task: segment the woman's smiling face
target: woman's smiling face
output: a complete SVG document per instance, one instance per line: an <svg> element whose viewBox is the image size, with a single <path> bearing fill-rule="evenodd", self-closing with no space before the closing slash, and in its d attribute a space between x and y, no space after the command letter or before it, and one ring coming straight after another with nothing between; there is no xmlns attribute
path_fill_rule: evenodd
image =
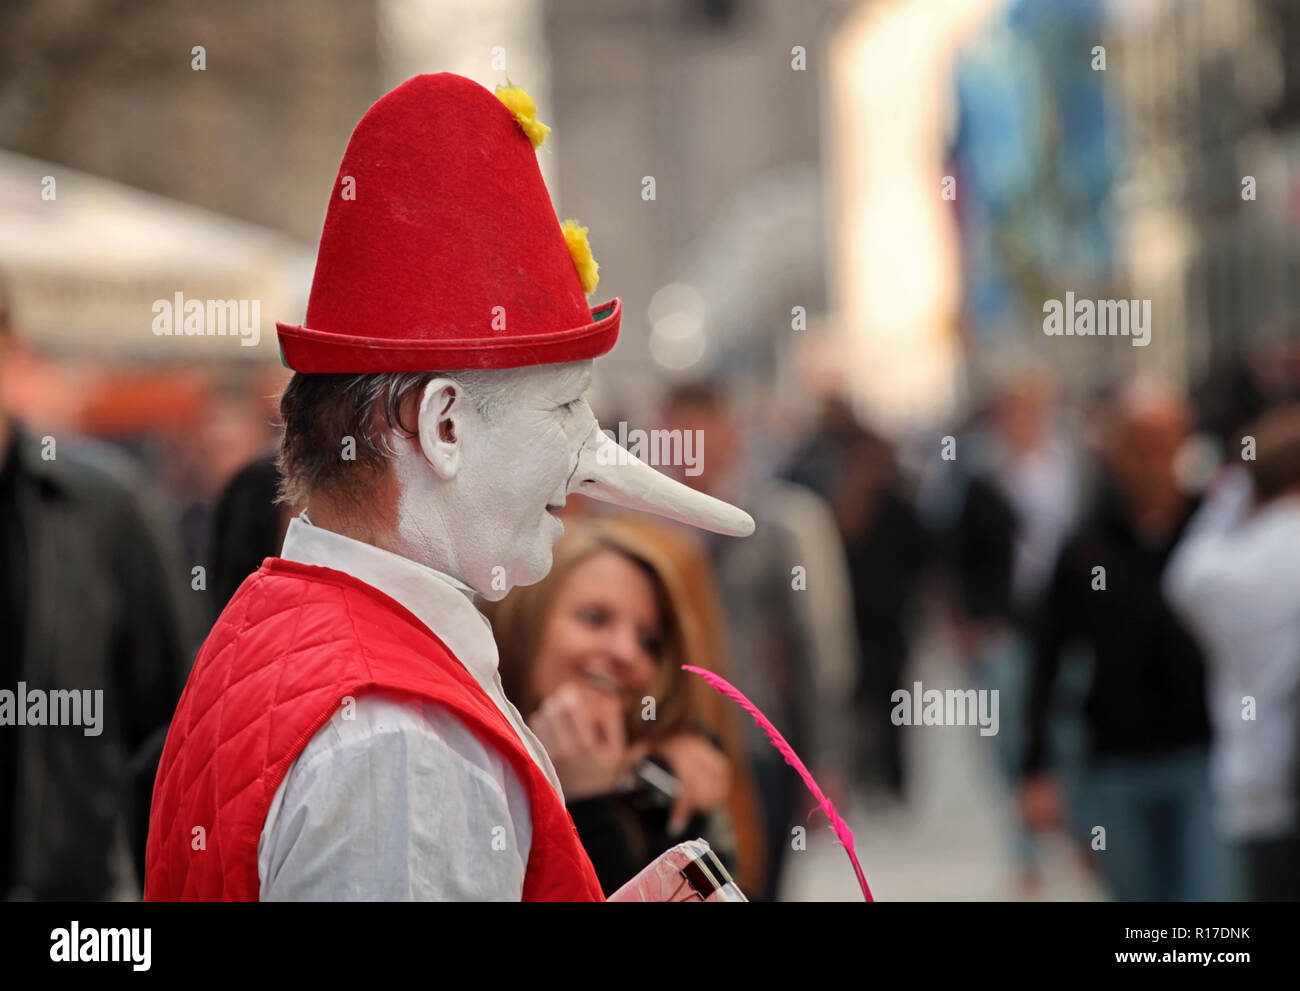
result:
<svg viewBox="0 0 1300 991"><path fill-rule="evenodd" d="M655 584L644 568L623 554L610 549L599 549L573 567L557 592L544 625L534 671L533 696L540 700L552 694L559 686L573 680L594 691L619 699L628 709L639 704L658 673L664 638L662 612Z"/></svg>

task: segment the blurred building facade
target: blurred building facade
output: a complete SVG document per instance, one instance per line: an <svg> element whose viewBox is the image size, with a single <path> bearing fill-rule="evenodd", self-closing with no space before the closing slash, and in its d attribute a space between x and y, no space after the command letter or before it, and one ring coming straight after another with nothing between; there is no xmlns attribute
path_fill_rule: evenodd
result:
<svg viewBox="0 0 1300 991"><path fill-rule="evenodd" d="M328 190L352 125L382 92L415 72L457 70L490 86L509 78L536 95L543 118L555 126L540 156L560 213L590 224L604 291L624 297L626 331L618 351L603 365L615 391L647 387L667 374L727 369L755 376L787 367L794 306L816 321L825 304L820 174L823 47L837 4L745 0L481 2L477 0L327 0L305 18L299 9L239 0L213 7L158 0L130 4L15 1L0 10L0 146L273 228L311 244L318 235ZM659 288L687 284L688 316L672 306L652 355L649 304ZM194 46L203 46L204 69L196 69Z"/></svg>
<svg viewBox="0 0 1300 991"><path fill-rule="evenodd" d="M666 377L719 373L739 383L757 378L770 381L787 363L795 340L791 310L802 306L814 324L826 305L820 186L825 45L838 5L823 0L794 4L771 0L634 0L614 5L593 0L555 0L547 5L546 35L551 57L559 168L557 198L565 211L590 220L604 284L625 299L624 335L605 372L641 394Z"/></svg>
<svg viewBox="0 0 1300 991"><path fill-rule="evenodd" d="M1023 349L1036 353L1077 387L1089 388L1139 370L1189 383L1271 341L1296 340L1297 222L1300 217L1298 115L1300 8L1271 0L1137 0L1133 2L1014 0L1000 6L964 52L962 70L975 66L990 37L1015 38L1000 48L999 74L1020 79L1021 89L979 93L1005 130L1007 119L1020 120L1009 136L1025 139L1028 152L1046 165L1021 190L1036 201L1008 209L989 239L963 228L968 368L977 377L983 365L997 365L1004 352ZM1152 343L1142 348L1043 337L1041 303L1069 289L1081 297L1152 300ZM992 327L981 268L1010 241L1022 251L1008 282L1016 299L1012 318ZM1054 229L1046 220L1063 203L1070 222ZM969 156L977 163L989 155L987 141ZM1051 279L1022 277L1034 268ZM1091 258L1080 257L1080 244L1092 250Z"/></svg>
<svg viewBox="0 0 1300 991"><path fill-rule="evenodd" d="M374 1L324 0L307 7L235 0L213 5L171 0L137 0L127 4L99 0L11 0L0 6L0 147L64 165L314 241L318 237L327 195L352 126L381 90L379 21ZM197 69L195 47L203 48L203 69Z"/></svg>
<svg viewBox="0 0 1300 991"><path fill-rule="evenodd" d="M1192 379L1274 337L1300 341L1295 313L1300 302L1300 44L1300 8L1283 0L1189 0L1181 3L1146 3L1119 10L1114 25L1118 56L1114 63L1131 145L1128 179L1120 201L1128 221L1128 257L1134 294L1153 299L1153 311L1167 315L1158 325L1167 336L1164 371Z"/></svg>
<svg viewBox="0 0 1300 991"><path fill-rule="evenodd" d="M625 299L625 335L601 368L605 392L648 404L667 379L719 371L734 383L798 395L801 348L814 340L863 415L895 430L956 414L993 369L1029 350L1083 388L1139 366L1189 381L1261 339L1294 337L1300 156L1300 13L1286 0L987 0L887 2L746 0L324 0L310 9L236 0L214 7L171 0L14 0L0 8L0 147L38 161L79 170L284 233L310 253L341 151L356 120L383 91L418 71L457 70L490 86L507 78L531 90L553 130L539 156L560 213L587 223L601 271L599 295ZM1151 300L1155 325L1149 349L1045 338L1041 331L1043 298L1065 291ZM980 170L1029 163L1014 183L980 199ZM1024 155L999 155L988 121L1013 121ZM1093 42L1107 50L1104 72L1091 67ZM288 274L302 300L310 273ZM949 177L959 191L951 203L940 192ZM267 336L273 319L301 313L263 313Z"/></svg>

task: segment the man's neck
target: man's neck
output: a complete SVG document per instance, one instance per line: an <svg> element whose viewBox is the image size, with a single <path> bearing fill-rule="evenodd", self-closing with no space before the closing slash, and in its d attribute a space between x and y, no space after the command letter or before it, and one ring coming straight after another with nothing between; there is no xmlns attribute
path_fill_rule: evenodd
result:
<svg viewBox="0 0 1300 991"><path fill-rule="evenodd" d="M384 539L380 529L371 521L359 518L358 514L342 511L335 501L316 496L312 498L304 508L302 514L310 524L353 539L397 553Z"/></svg>
<svg viewBox="0 0 1300 991"><path fill-rule="evenodd" d="M413 553L397 532L396 527L384 524L382 520L361 514L351 505L341 505L338 500L317 495L310 498L302 513L309 524L381 549L426 567L453 581L459 587L471 592L470 587L457 575L449 562L426 559L428 555ZM376 504L383 499L375 499Z"/></svg>

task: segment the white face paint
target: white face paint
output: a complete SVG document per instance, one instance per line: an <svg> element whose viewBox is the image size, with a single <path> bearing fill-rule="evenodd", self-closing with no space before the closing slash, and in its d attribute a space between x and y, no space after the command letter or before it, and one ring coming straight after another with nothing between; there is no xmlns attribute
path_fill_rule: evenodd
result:
<svg viewBox="0 0 1300 991"><path fill-rule="evenodd" d="M458 394L451 417L455 438L454 469L438 471L439 451L430 459L417 441L397 442L398 528L403 554L460 579L489 600L501 599L511 587L539 582L551 568L553 546L564 528L548 507L560 508L567 499L566 486L592 418L583 398L592 378L591 360L560 365L548 365L499 371L503 394L496 409L485 419L469 395ZM441 403L423 403L418 424L422 436L438 438Z"/></svg>
<svg viewBox="0 0 1300 991"><path fill-rule="evenodd" d="M425 387L420 407L417 438L392 437L397 456L393 473L399 489L397 553L457 578L491 601L501 599L513 586L537 583L550 571L553 547L564 529L552 511L563 507L571 492L722 533L743 536L753 532L754 521L741 510L683 485L627 455L604 457L601 452L614 444L601 430L583 396L591 383L592 360L496 371L501 398L486 419L462 385L438 378Z"/></svg>

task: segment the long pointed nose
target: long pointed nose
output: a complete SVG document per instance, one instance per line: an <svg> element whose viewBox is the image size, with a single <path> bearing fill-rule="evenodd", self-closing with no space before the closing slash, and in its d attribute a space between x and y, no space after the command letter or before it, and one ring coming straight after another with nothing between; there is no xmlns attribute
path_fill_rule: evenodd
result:
<svg viewBox="0 0 1300 991"><path fill-rule="evenodd" d="M580 449L576 468L568 486L568 493L580 493L597 500L656 515L728 536L747 536L754 532L755 522L747 513L723 501L697 491L678 481L662 474L638 459L603 432L593 418L591 431Z"/></svg>

